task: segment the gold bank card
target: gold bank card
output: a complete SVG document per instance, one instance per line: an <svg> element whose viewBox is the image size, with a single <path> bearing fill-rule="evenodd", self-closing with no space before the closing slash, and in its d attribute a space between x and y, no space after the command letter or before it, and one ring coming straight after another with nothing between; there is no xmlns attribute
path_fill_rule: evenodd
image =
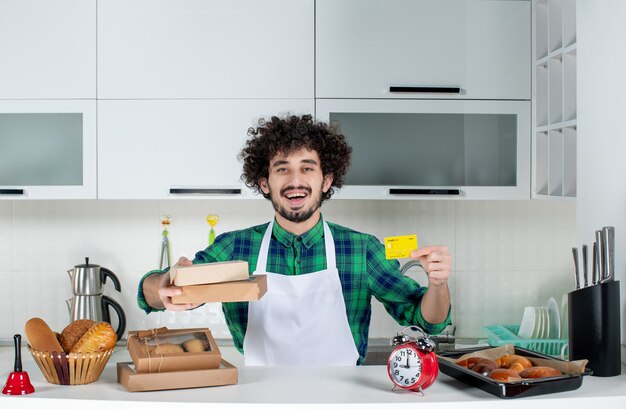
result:
<svg viewBox="0 0 626 409"><path fill-rule="evenodd" d="M389 259L408 258L413 250L415 250L418 248L417 235L405 235L403 236L397 236L385 237L384 240L386 258Z"/></svg>

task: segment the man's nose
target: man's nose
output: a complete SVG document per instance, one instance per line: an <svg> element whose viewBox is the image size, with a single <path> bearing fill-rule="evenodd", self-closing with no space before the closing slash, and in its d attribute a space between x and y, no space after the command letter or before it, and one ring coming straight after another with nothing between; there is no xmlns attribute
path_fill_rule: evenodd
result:
<svg viewBox="0 0 626 409"><path fill-rule="evenodd" d="M291 177L289 181L291 185L296 186L296 187L300 185L302 180L302 173L299 171L295 172L292 172L290 175Z"/></svg>

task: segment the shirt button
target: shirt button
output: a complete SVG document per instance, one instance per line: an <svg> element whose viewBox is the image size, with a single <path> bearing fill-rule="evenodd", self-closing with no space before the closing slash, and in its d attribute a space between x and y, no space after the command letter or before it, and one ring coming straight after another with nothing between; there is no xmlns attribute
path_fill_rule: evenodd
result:
<svg viewBox="0 0 626 409"><path fill-rule="evenodd" d="M296 261L298 264L302 262L300 261L302 260L298 259Z"/></svg>

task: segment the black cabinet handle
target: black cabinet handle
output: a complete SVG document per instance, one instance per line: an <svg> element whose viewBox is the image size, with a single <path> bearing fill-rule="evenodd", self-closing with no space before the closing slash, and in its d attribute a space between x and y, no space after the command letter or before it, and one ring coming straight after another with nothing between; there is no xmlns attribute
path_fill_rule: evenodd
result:
<svg viewBox="0 0 626 409"><path fill-rule="evenodd" d="M395 86L391 86L389 89L390 92L394 93L445 93L460 94L462 88L458 87L417 87Z"/></svg>
<svg viewBox="0 0 626 409"><path fill-rule="evenodd" d="M236 195L241 194L241 189L237 188L170 188L169 190L170 194L189 195L189 194L212 195Z"/></svg>
<svg viewBox="0 0 626 409"><path fill-rule="evenodd" d="M24 195L24 189L0 189L0 194L3 195Z"/></svg>
<svg viewBox="0 0 626 409"><path fill-rule="evenodd" d="M389 189L389 194L396 195L460 195L460 189L414 189L394 188Z"/></svg>

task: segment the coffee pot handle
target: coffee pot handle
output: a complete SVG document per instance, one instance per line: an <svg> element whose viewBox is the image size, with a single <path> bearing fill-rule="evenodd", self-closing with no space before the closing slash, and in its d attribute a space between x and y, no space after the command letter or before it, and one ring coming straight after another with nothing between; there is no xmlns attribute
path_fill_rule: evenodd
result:
<svg viewBox="0 0 626 409"><path fill-rule="evenodd" d="M108 307L112 307L116 312L118 316L118 327L116 331L117 337L119 341L124 334L126 325L126 318L122 308L119 303L107 296L102 296L102 302L103 320L111 324L111 319Z"/></svg>
<svg viewBox="0 0 626 409"><path fill-rule="evenodd" d="M102 267L100 269L100 275L101 281L103 285L106 283L106 278L109 277L113 282L115 289L119 292L121 292L121 285L119 280L115 274L110 270L106 268Z"/></svg>

